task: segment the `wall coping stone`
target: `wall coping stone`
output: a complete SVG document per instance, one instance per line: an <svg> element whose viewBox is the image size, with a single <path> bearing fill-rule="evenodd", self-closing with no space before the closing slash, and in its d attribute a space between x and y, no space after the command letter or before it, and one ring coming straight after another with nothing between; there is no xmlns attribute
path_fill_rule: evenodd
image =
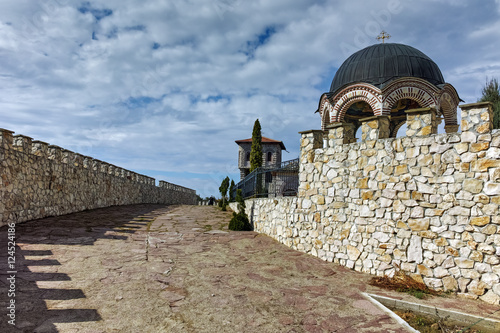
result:
<svg viewBox="0 0 500 333"><path fill-rule="evenodd" d="M366 122L374 120L377 120L383 118L390 118L390 116L384 115L374 115L376 116L372 116L364 118L359 119L360 122Z"/></svg>
<svg viewBox="0 0 500 333"><path fill-rule="evenodd" d="M343 122L338 122L334 123L331 123L325 126L325 129L330 129L342 127L349 126L355 126L351 123Z"/></svg>
<svg viewBox="0 0 500 333"><path fill-rule="evenodd" d="M12 136L15 138L25 138L30 139L32 140L33 138L31 137L19 134L15 135ZM14 133L13 131L12 133Z"/></svg>
<svg viewBox="0 0 500 333"><path fill-rule="evenodd" d="M428 108L421 108L406 110L405 113L408 114L423 114L430 113L434 111L435 113L436 109L431 107L426 107Z"/></svg>
<svg viewBox="0 0 500 333"><path fill-rule="evenodd" d="M305 131L297 132L300 134L305 134L316 133L321 132L321 133L324 131L320 130L309 130Z"/></svg>
<svg viewBox="0 0 500 333"><path fill-rule="evenodd" d="M491 108L493 105L493 103L491 102L478 102L474 103L470 103L461 105L458 106L463 110L466 109L477 108L481 108L485 107L489 105Z"/></svg>

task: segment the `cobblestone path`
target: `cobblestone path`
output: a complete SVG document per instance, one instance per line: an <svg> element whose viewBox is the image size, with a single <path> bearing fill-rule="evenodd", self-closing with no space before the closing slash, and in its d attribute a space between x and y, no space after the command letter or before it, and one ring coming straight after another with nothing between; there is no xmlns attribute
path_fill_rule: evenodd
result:
<svg viewBox="0 0 500 333"><path fill-rule="evenodd" d="M273 332L406 332L394 320L369 302L361 293L375 287L367 286L368 276L290 249L266 236L251 232L228 232L227 227L231 214L208 206L181 206L135 205L101 209L23 223L16 226L17 247L16 308L16 328L8 324L3 306L0 332ZM6 295L6 251L3 240L7 238L7 228L1 228L2 248L0 267L2 301Z"/></svg>

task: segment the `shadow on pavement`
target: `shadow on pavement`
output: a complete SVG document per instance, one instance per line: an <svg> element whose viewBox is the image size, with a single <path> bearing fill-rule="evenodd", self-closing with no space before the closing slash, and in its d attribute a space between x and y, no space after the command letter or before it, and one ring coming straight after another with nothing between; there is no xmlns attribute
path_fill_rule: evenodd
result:
<svg viewBox="0 0 500 333"><path fill-rule="evenodd" d="M86 309L78 308L78 299L87 298L81 289L64 289L64 283L71 280L71 276L57 271L64 271L65 263L61 263L54 252L59 245L80 246L92 246L98 239L127 239L126 234L133 234L136 230L146 227L159 214L154 212L159 209L164 213L166 205L128 205L93 210L61 216L41 219L17 224L15 228L15 263L9 263L9 235L7 226L0 228L0 285L1 313L0 332L59 332L56 323L86 322L103 320L96 309ZM7 308L13 300L15 305L14 318L12 309ZM15 325L9 324L13 318Z"/></svg>

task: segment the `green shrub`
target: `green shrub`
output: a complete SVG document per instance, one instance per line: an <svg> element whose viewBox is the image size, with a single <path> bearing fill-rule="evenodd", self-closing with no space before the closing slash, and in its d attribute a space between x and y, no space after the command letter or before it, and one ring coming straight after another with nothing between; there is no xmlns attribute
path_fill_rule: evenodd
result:
<svg viewBox="0 0 500 333"><path fill-rule="evenodd" d="M252 227L247 216L245 216L246 214L237 213L233 212L233 216L229 224L228 229L235 231L252 231Z"/></svg>
<svg viewBox="0 0 500 333"><path fill-rule="evenodd" d="M229 224L228 229L235 231L252 231L253 228L245 211L245 205L244 201L242 197L242 190L238 188L236 196L236 202L238 202L238 213L233 212L233 216Z"/></svg>

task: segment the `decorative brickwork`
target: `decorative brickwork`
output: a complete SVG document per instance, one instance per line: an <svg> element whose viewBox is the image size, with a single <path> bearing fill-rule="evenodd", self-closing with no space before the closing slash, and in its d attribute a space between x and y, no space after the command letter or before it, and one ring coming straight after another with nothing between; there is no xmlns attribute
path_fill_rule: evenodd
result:
<svg viewBox="0 0 500 333"><path fill-rule="evenodd" d="M374 116L391 116L391 109L401 100L411 100L417 103L422 108L434 108L436 116L443 115L446 127L448 132L456 132L457 128L457 116L456 118L457 107L460 101L455 89L449 83L438 87L423 79L411 77L404 77L392 81L381 89L367 83L361 83L353 84L345 88L338 92L332 97L327 94L323 94L320 99L319 112L321 117L323 130L328 128L329 124L345 122L346 115L352 104L359 102L366 102L370 107L371 111ZM396 119L390 119L389 129L389 136L394 137L402 123Z"/></svg>
<svg viewBox="0 0 500 333"><path fill-rule="evenodd" d="M390 84L383 89L384 99L384 108L383 115L390 115L391 107L395 105L398 100L405 99L410 99L416 101L422 108L432 107L436 107L439 103L438 99L434 96L439 93L439 90L432 84L424 80L416 78L402 78L391 82Z"/></svg>
<svg viewBox="0 0 500 333"><path fill-rule="evenodd" d="M364 84L357 84L350 86L339 93L332 100L333 110L330 115L331 122L342 122L345 114L351 105L356 102L363 101L370 105L374 115L382 115L382 109L381 90L372 85L362 83Z"/></svg>

